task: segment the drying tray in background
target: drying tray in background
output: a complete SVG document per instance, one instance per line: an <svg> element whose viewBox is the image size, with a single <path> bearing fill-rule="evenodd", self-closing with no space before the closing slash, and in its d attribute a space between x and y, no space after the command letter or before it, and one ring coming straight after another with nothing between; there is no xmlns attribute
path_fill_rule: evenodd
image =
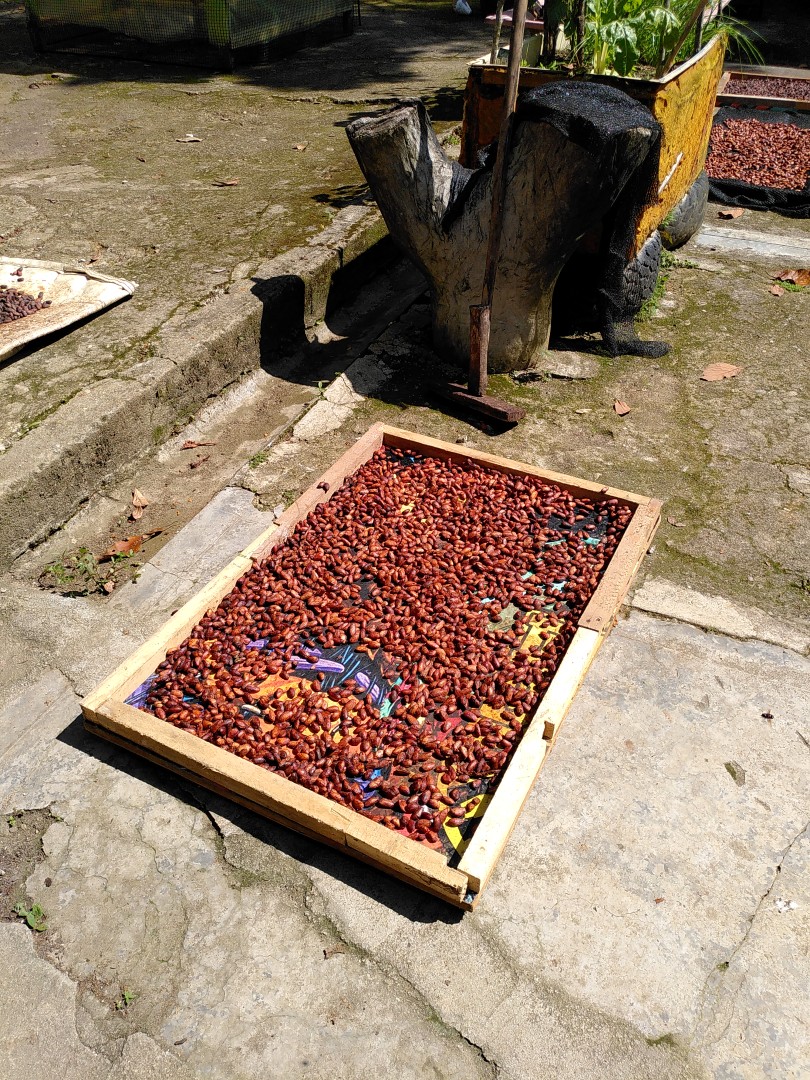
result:
<svg viewBox="0 0 810 1080"><path fill-rule="evenodd" d="M717 178L711 175L711 144L707 164L710 180L710 198L725 205L749 209L770 211L789 217L804 219L810 218L810 172L801 189L771 187L741 179ZM798 112L785 105L769 107L739 104L745 99L737 98L735 104L719 106L713 121L713 131L731 120L754 121L761 125L776 124L785 124L802 131L810 141L810 111Z"/></svg>
<svg viewBox="0 0 810 1080"><path fill-rule="evenodd" d="M801 69L761 66L733 65L727 63L725 71L729 78L718 92L717 99L718 106L726 106L733 105L755 107L759 106L801 112L810 112L810 96L797 97L789 92L778 96L774 96L774 89L780 83L787 84L802 84L806 87L805 96L810 90L810 71ZM739 90L737 80L745 79L748 85L744 91Z"/></svg>
<svg viewBox="0 0 810 1080"><path fill-rule="evenodd" d="M32 259L14 259L2 256L0 260L0 284L37 296L42 291L44 300L51 300L50 306L23 318L0 325L0 361L7 359L35 340L66 328L107 308L132 294L137 287L136 283L106 275L87 269L51 262ZM23 271L23 281L12 274L20 267Z"/></svg>
<svg viewBox="0 0 810 1080"><path fill-rule="evenodd" d="M576 692L613 621L654 535L661 514L658 501L376 423L262 535L241 553L81 703L87 729L287 827L328 844L462 908L472 908L495 867ZM590 599L576 623L576 629L549 686L523 724L521 737L498 779L494 791L476 811L475 827L455 858L402 835L352 809L246 760L127 702L140 701L139 692L169 653L187 639L199 620L216 607L254 563L267 557L318 504L329 499L382 446L464 465L471 463L517 476L536 478L559 486L578 498L598 504L612 498L632 509L632 516Z"/></svg>

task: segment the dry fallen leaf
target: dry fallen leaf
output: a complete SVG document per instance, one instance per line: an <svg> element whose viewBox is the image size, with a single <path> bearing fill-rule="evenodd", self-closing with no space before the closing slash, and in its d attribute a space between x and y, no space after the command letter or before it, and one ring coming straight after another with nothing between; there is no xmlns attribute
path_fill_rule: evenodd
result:
<svg viewBox="0 0 810 1080"><path fill-rule="evenodd" d="M141 547L144 542L162 533L163 529L156 529L143 534L134 535L116 542L103 553L99 556L98 561L101 562L107 561L117 555L130 555L136 553Z"/></svg>
<svg viewBox="0 0 810 1080"><path fill-rule="evenodd" d="M293 146L293 150L301 152L301 151L305 151L308 145L307 143L300 143Z"/></svg>
<svg viewBox="0 0 810 1080"><path fill-rule="evenodd" d="M109 595L114 591L115 587L115 581L105 581L102 585L103 591Z"/></svg>
<svg viewBox="0 0 810 1080"><path fill-rule="evenodd" d="M657 904L664 902L665 897L656 897L653 901Z"/></svg>
<svg viewBox="0 0 810 1080"><path fill-rule="evenodd" d="M236 186L240 183L239 178L230 178L232 179L217 180L213 181L213 186L220 187L227 187Z"/></svg>
<svg viewBox="0 0 810 1080"><path fill-rule="evenodd" d="M341 945L334 945L336 946L329 947L323 950L324 959L329 959L334 956L345 953L347 951L345 946Z"/></svg>
<svg viewBox="0 0 810 1080"><path fill-rule="evenodd" d="M145 157L139 156L135 157L139 162L143 163L147 162L146 161Z"/></svg>
<svg viewBox="0 0 810 1080"><path fill-rule="evenodd" d="M625 402L619 399L614 399L613 410L620 416L625 416L631 411L631 407Z"/></svg>
<svg viewBox="0 0 810 1080"><path fill-rule="evenodd" d="M195 469L199 467L209 460L210 455L205 455L190 463L190 468Z"/></svg>
<svg viewBox="0 0 810 1080"><path fill-rule="evenodd" d="M685 527L685 523L676 520L675 518L668 516L666 519L668 523L674 527L680 528Z"/></svg>
<svg viewBox="0 0 810 1080"><path fill-rule="evenodd" d="M737 366L721 362L707 365L701 376L701 380L713 382L735 377L739 374L741 369Z"/></svg>
<svg viewBox="0 0 810 1080"><path fill-rule="evenodd" d="M181 137L176 139L177 142L182 143L198 143L202 141L199 137L191 133L187 133Z"/></svg>
<svg viewBox="0 0 810 1080"><path fill-rule="evenodd" d="M141 547L144 539L143 535L135 535L119 541L115 543L103 553L99 557L99 562L107 561L118 555L130 555L136 553Z"/></svg>
<svg viewBox="0 0 810 1080"><path fill-rule="evenodd" d="M810 269L785 269L774 275L775 280L780 281L787 281L802 287L810 286Z"/></svg>
<svg viewBox="0 0 810 1080"><path fill-rule="evenodd" d="M205 446L211 446L216 445L216 441L206 441L186 440L179 449L184 450Z"/></svg>
<svg viewBox="0 0 810 1080"><path fill-rule="evenodd" d="M735 219L741 217L745 212L743 208L736 207L734 208L729 208L718 211L718 217L725 219Z"/></svg>
<svg viewBox="0 0 810 1080"><path fill-rule="evenodd" d="M778 285L773 285L769 290L772 295L779 297L784 295L785 291L783 288Z"/></svg>
<svg viewBox="0 0 810 1080"><path fill-rule="evenodd" d="M138 489L134 489L132 493L130 516L130 520L139 520L143 515L143 511L150 504L145 497Z"/></svg>

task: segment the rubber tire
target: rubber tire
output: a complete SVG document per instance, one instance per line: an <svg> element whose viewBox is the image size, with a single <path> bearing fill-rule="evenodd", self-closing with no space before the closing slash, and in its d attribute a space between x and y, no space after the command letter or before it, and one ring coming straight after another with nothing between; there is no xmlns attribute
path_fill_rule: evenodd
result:
<svg viewBox="0 0 810 1080"><path fill-rule="evenodd" d="M629 262L625 268L622 283L621 312L625 317L635 315L653 294L658 278L662 248L662 241L659 231L654 231L642 247L635 259Z"/></svg>
<svg viewBox="0 0 810 1080"><path fill-rule="evenodd" d="M702 171L680 201L658 227L664 246L669 250L675 250L687 242L698 230L702 224L708 202L710 183L706 172Z"/></svg>

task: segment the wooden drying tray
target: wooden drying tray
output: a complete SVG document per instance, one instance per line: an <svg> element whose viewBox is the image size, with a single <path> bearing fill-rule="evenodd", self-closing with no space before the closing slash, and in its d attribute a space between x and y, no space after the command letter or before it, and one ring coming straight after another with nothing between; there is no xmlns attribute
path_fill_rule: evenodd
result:
<svg viewBox="0 0 810 1080"><path fill-rule="evenodd" d="M789 111L810 112L810 100L783 98L768 96L764 93L760 95L742 94L735 93L728 88L733 86L734 75L755 81L779 78L807 81L810 86L810 72L804 71L797 73L792 69L772 68L760 66L756 70L727 67L724 73L725 80L718 89L716 101L718 106L734 105L755 108L759 106ZM785 75L786 69L792 72Z"/></svg>
<svg viewBox="0 0 810 1080"><path fill-rule="evenodd" d="M559 730L560 725L640 566L659 522L660 502L376 423L269 528L240 554L82 702L87 730L126 748L252 810L309 837L323 841L459 907L471 910L493 870ZM614 497L636 509L591 599L551 683L524 728L524 732L458 865L451 867L443 854L397 833L348 808L127 704L125 699L153 673L169 651L182 643L202 617L217 606L254 562L267 556L319 502L327 500L382 444L460 463L475 461L492 469L549 480L578 496L600 501Z"/></svg>

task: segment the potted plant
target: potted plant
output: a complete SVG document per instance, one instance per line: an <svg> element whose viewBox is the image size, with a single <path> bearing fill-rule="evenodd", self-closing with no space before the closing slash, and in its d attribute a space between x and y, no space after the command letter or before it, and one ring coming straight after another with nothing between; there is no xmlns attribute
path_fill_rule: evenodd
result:
<svg viewBox="0 0 810 1080"><path fill-rule="evenodd" d="M612 84L648 107L663 128L657 188L641 211L636 226L636 254L659 229L667 246L675 247L685 242L700 225L708 196L708 183L703 172L718 85L722 76L726 42L730 35L739 40L744 50L756 54L739 23L721 14L729 0L545 0L544 33L525 40L520 89L528 89L561 79L583 79ZM460 161L472 168L480 150L496 137L505 77L501 50L494 40L492 53L470 65L466 94Z"/></svg>

